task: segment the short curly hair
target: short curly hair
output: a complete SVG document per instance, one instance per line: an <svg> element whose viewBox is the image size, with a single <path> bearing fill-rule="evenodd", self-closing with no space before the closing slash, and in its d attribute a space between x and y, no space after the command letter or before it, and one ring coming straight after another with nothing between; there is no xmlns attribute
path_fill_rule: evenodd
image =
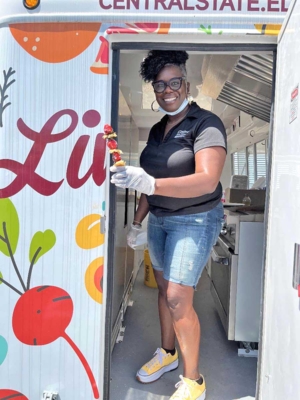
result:
<svg viewBox="0 0 300 400"><path fill-rule="evenodd" d="M188 53L185 51L180 51L158 50L151 50L141 64L140 74L145 82L151 82L155 80L161 69L168 65L175 65L180 67L185 76L186 74L186 69L185 64L189 57Z"/></svg>

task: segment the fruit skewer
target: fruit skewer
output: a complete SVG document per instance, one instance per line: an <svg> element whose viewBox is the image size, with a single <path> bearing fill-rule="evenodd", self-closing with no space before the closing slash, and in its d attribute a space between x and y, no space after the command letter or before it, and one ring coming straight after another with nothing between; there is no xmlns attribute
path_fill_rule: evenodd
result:
<svg viewBox="0 0 300 400"><path fill-rule="evenodd" d="M117 140L113 139L117 137L116 131L115 133L113 129L109 124L105 124L104 128L104 132L103 139L106 139L106 143L109 150L112 155L112 159L114 163L114 166L125 166L126 164L124 160L122 160L121 154L124 154L123 153L119 148L118 150L118 145Z"/></svg>

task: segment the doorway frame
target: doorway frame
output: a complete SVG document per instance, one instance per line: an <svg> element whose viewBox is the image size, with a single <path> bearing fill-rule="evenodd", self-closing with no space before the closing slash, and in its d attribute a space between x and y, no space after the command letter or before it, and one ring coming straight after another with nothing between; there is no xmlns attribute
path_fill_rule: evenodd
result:
<svg viewBox="0 0 300 400"><path fill-rule="evenodd" d="M266 194L264 224L265 230L263 248L262 285L261 308L260 331L260 343L262 343L264 334L263 330L264 308L265 299L264 296L266 268L267 240L269 225L270 193L270 180L272 168L272 158L274 123L274 107L275 95L276 73L277 43L273 44L235 43L170 43L144 42L111 42L112 53L111 108L111 125L118 131L119 88L120 74L120 54L122 50L142 50L146 51L153 50L183 50L191 52L195 51L212 54L217 53L238 53L245 52L249 53L266 52L273 52L273 74L271 104L270 125L268 140L268 161L266 183ZM112 322L113 286L114 266L115 226L116 194L116 189L114 185L110 184L109 195L110 201L108 230L107 283L106 310L104 366L103 393L103 400L110 400L110 388L112 345L111 340ZM255 400L260 400L262 351L259 351L257 366L256 393Z"/></svg>

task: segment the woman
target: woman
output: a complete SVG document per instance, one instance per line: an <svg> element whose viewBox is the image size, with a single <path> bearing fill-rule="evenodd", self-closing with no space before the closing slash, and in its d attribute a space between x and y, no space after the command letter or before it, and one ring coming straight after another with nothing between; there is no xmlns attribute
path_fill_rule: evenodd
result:
<svg viewBox="0 0 300 400"><path fill-rule="evenodd" d="M141 75L144 80L152 83L159 109L166 114L150 131L147 145L141 155L140 162L141 167L110 168L112 172L116 172L112 177L111 182L122 188L129 187L142 193L131 229L128 234L128 244L134 246L136 236L146 215L150 212L148 222L148 244L150 256L158 286L158 302L161 331L161 347L155 352L154 357L137 372L137 379L143 383L150 383L160 378L165 373L178 367L178 354L175 348L175 338L177 338L183 361L183 374L171 399L189 400L204 399L206 390L204 379L199 370L200 324L193 306L194 291L209 257L212 246L216 241L220 231L223 212L221 200L222 188L219 181L226 156L226 135L224 127L219 118L210 112L202 109L195 103L188 104L189 86L185 64L189 55L184 51L164 51L152 50L141 64Z"/></svg>

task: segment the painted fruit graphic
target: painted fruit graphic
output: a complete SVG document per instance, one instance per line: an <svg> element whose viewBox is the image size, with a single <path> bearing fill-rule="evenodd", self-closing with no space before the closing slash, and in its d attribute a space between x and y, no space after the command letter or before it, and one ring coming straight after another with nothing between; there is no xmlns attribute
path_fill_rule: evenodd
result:
<svg viewBox="0 0 300 400"><path fill-rule="evenodd" d="M10 30L14 38L24 50L36 59L49 63L58 63L70 60L82 53L90 45L97 35L101 27L100 23L23 23L19 24L10 24Z"/></svg>
<svg viewBox="0 0 300 400"><path fill-rule="evenodd" d="M104 243L104 234L100 232L101 224L101 214L90 214L85 217L81 219L77 226L75 235L76 237L76 242L79 247L85 249L91 249L99 246Z"/></svg>
<svg viewBox="0 0 300 400"><path fill-rule="evenodd" d="M101 304L102 304L103 292L102 282L103 278L103 264L104 260L103 257L99 257L92 261L90 265L88 267L86 271L85 278L85 283L86 289L88 292L91 298L92 298L97 302Z"/></svg>
<svg viewBox="0 0 300 400"><path fill-rule="evenodd" d="M24 395L21 393L14 390L8 389L0 389L0 400L28 400L28 398Z"/></svg>
<svg viewBox="0 0 300 400"><path fill-rule="evenodd" d="M101 225L101 214L89 214L80 220L77 226L75 236L77 245L83 249L91 249L99 246L103 244L105 236L104 233L100 233ZM85 274L85 286L88 293L92 299L101 304L102 304L103 291L102 287L103 273L103 265L104 261L103 257L99 257L92 261L88 267Z"/></svg>
<svg viewBox="0 0 300 400"><path fill-rule="evenodd" d="M107 29L107 34L118 34L116 33L126 34L151 33L164 34L168 34L171 24L169 23L153 23L143 22L141 23L126 23L126 26L124 27L111 26L111 27Z"/></svg>
<svg viewBox="0 0 300 400"><path fill-rule="evenodd" d="M71 321L73 314L73 302L69 294L63 289L59 287L45 285L31 288L31 280L34 267L38 260L55 246L56 237L53 231L49 229L43 232L38 231L33 235L30 246L29 253L29 258L30 264L26 284L23 279L14 256L18 243L20 230L18 213L10 198L5 199L0 199L0 252L9 257L22 288L21 290L9 283L0 271L0 283L6 285L20 296L14 308L12 319L12 325L14 333L17 338L21 343L32 346L42 346L50 344L60 338L64 338L74 351L80 360L85 370L91 385L93 393L95 399L99 399L99 391L92 371L84 355L65 331ZM26 399L22 394L16 392L10 394L16 397ZM5 397L0 397L0 400L14 399L9 394ZM97 280L101 281L101 273L97 272Z"/></svg>
<svg viewBox="0 0 300 400"><path fill-rule="evenodd" d="M75 352L83 365L90 381L95 398L98 399L99 395L95 379L89 365L80 350L65 331L71 321L73 313L73 303L69 294L61 288L53 286L39 286L26 291L17 302L13 312L12 323L15 335L22 343L35 346L40 345L46 345L56 340L61 337L66 340Z"/></svg>
<svg viewBox="0 0 300 400"><path fill-rule="evenodd" d="M95 61L91 67L90 66L91 71L97 74L108 74L109 53L109 44L107 40L102 36L100 36L100 48Z"/></svg>
<svg viewBox="0 0 300 400"><path fill-rule="evenodd" d="M127 23L123 26L112 26L107 29L106 32L108 35L113 34L130 34L149 33L164 34L168 34L170 29L171 25L170 23L149 23L144 22L140 23ZM100 48L95 60L93 64L90 68L93 73L100 74L108 74L109 54L109 44L106 38L100 35Z"/></svg>
<svg viewBox="0 0 300 400"><path fill-rule="evenodd" d="M15 336L23 343L29 345L45 345L51 343L60 337L64 337L66 329L71 321L73 313L73 303L71 298L68 293L59 287L49 286L38 286L27 291L21 296L17 302L13 312L12 323Z"/></svg>

